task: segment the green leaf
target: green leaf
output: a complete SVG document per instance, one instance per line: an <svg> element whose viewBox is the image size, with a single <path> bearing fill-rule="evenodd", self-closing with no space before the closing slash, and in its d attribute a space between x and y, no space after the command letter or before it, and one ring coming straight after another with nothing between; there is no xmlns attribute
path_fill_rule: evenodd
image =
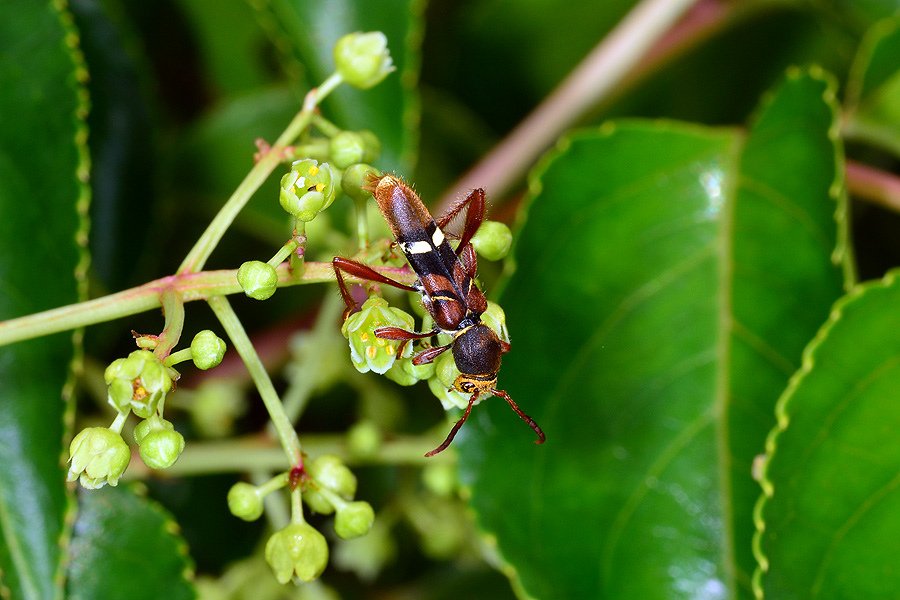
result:
<svg viewBox="0 0 900 600"><path fill-rule="evenodd" d="M829 320L804 354L804 365L777 406L778 425L768 440L763 485L764 493L758 511L758 556L761 567L754 582L767 598L891 598L900 587L900 572L896 567L900 544L900 438L896 435L900 414L897 392L900 387L900 283L897 270L880 281L859 286L836 304Z"/></svg>
<svg viewBox="0 0 900 600"><path fill-rule="evenodd" d="M114 21L102 0L71 0L70 5L82 40L81 44L90 73L88 84L92 104L89 118L91 157L91 213L92 233L90 241L91 255L91 273L108 289L120 289L134 282L135 258L149 241L150 236L135 235L135 221L149 218L153 213L155 194L156 166L153 154L155 124L151 118L149 105L143 95L137 62L130 53L136 45L120 22Z"/></svg>
<svg viewBox="0 0 900 600"><path fill-rule="evenodd" d="M71 545L68 598L72 600L92 600L100 598L126 598L133 600L166 598L171 600L195 598L195 593L189 580L193 575L185 544L178 532L177 525L160 506L127 487L107 487L97 490L82 490L79 496L79 515L74 527L74 535Z"/></svg>
<svg viewBox="0 0 900 600"><path fill-rule="evenodd" d="M86 75L70 16L55 3L20 0L2 3L0 16L0 134L0 321L76 301L81 293L77 277L83 277L84 216L88 203L86 132L87 95L82 85ZM0 501L0 595L29 599L58 597L65 513L69 503L64 485L64 470L61 464L68 390L64 394L68 368L74 357L72 334L62 334L0 348Z"/></svg>
<svg viewBox="0 0 900 600"><path fill-rule="evenodd" d="M388 37L388 47L397 70L374 88L362 91L343 84L324 103L323 114L345 129L370 129L380 138L383 147L378 166L387 171L409 172L414 162L417 149L417 130L419 118L419 104L416 89L419 71L419 50L422 34L422 14L424 3L416 0L384 0L377 2L366 0L335 0L325 3L314 3L297 0L270 0L271 10L294 54L306 68L308 85L318 85L334 71L332 49L337 40L344 35L356 31L381 31Z"/></svg>
<svg viewBox="0 0 900 600"><path fill-rule="evenodd" d="M219 0L178 0L178 4L184 12L195 32L195 36L200 49L200 55L205 65L202 73L207 73L216 92L227 94L250 90L273 81L275 73L268 73L264 64L266 56L264 51L268 43L264 30L260 25L251 3L246 1L226 2Z"/></svg>
<svg viewBox="0 0 900 600"><path fill-rule="evenodd" d="M516 580L526 593L538 598L716 598L751 594L753 509L759 490L750 468L771 427L775 402L800 360L801 352L842 290L844 250L842 159L835 135L834 85L820 72L796 72L763 104L747 133L667 122L621 122L569 137L534 176L527 221L515 244L516 269L501 297L513 342L498 381L548 435L544 446L530 446L528 429L497 399L476 410L463 434L460 465L482 528L493 535Z"/></svg>
<svg viewBox="0 0 900 600"><path fill-rule="evenodd" d="M849 135L883 147L900 157L900 60L900 16L878 22L870 29L860 46L848 83L847 92L848 111L846 128Z"/></svg>

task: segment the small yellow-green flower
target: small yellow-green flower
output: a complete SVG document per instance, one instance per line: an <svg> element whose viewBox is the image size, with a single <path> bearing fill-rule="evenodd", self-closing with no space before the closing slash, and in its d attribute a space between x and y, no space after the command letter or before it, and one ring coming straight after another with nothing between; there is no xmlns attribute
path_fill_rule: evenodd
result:
<svg viewBox="0 0 900 600"><path fill-rule="evenodd" d="M389 340L377 337L374 331L381 327L392 326L410 330L415 326L413 317L401 309L390 307L387 301L377 296L372 296L363 305L361 311L351 314L345 321L341 329L343 336L349 340L352 363L359 372L365 373L371 370L382 375L391 368L397 358L397 352L401 342L397 340ZM412 355L412 344L408 343L404 351L404 358Z"/></svg>

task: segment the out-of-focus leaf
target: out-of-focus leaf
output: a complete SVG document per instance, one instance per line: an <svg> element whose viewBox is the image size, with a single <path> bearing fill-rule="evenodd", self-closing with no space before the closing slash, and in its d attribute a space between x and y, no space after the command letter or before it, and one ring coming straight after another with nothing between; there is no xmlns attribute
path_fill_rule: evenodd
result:
<svg viewBox="0 0 900 600"><path fill-rule="evenodd" d="M88 163L86 142L87 93L83 86L86 76L70 14L59 10L57 3L20 0L0 3L0 185L0 321L76 301L79 297L78 276L82 276L86 224ZM60 596L61 544L64 537L64 516L68 505L62 460L66 404L63 391L74 350L71 334L61 334L0 348L0 561L0 595L29 599L48 599Z"/></svg>
<svg viewBox="0 0 900 600"><path fill-rule="evenodd" d="M800 360L801 352L842 290L844 261L842 162L835 131L834 86L819 72L795 72L761 107L747 134L672 123L623 122L569 138L534 177L527 222L515 244L516 271L501 295L514 346L505 359L499 382L545 428L547 443L535 448L527 442L531 432L496 398L476 410L461 442L461 469L481 525L494 537L525 593L541 598L720 598L751 595L753 508L759 492L750 470L772 424L774 404Z"/></svg>
<svg viewBox="0 0 900 600"><path fill-rule="evenodd" d="M859 32L865 31L876 22L887 17L900 13L900 1L896 0L826 0L812 4L836 20L844 22L848 25L853 27ZM808 0L796 0L798 4L805 5L809 4Z"/></svg>
<svg viewBox="0 0 900 600"><path fill-rule="evenodd" d="M900 588L900 569L896 560L900 550L900 436L900 320L900 272L894 271L880 281L858 287L834 307L831 318L805 353L803 368L777 406L778 424L767 445L767 462L764 472L764 498L757 513L759 532L757 540L761 569L755 582L767 598L892 598Z"/></svg>
<svg viewBox="0 0 900 600"><path fill-rule="evenodd" d="M848 83L847 94L848 113L846 126L848 134L884 147L900 158L900 15L880 22L873 26L862 42Z"/></svg>
<svg viewBox="0 0 900 600"><path fill-rule="evenodd" d="M342 84L325 103L324 114L344 129L371 129L382 142L382 155L377 166L388 171L408 172L414 164L417 150L417 132L419 117L419 102L416 89L419 71L423 2L416 0L331 0L313 3L300 0L271 0L269 9L286 37L289 48L305 67L308 85L318 85L334 71L332 49L337 40L345 34L357 31L381 31L387 36L389 50L397 70L374 88L361 90Z"/></svg>
<svg viewBox="0 0 900 600"><path fill-rule="evenodd" d="M196 38L200 46L200 53L211 84L217 92L225 95L250 90L273 81L273 75L267 71L265 62L268 40L256 16L256 12L247 0L224 2L217 0L178 0L179 4L196 32Z"/></svg>
<svg viewBox="0 0 900 600"><path fill-rule="evenodd" d="M189 578L193 575L185 544L178 533L178 526L162 508L126 487L112 488L106 487L98 490L83 490L79 497L79 514L74 529L70 551L68 599L73 600L94 600L102 598L127 598L131 600L192 599L196 596Z"/></svg>
<svg viewBox="0 0 900 600"><path fill-rule="evenodd" d="M156 182L154 152L154 126L149 108L143 94L137 67L131 53L136 46L117 26L100 0L71 0L70 5L81 35L82 46L91 76L88 85L92 101L89 123L91 134L92 235L90 240L92 272L107 289L120 289L135 282L133 278L135 258L142 250L149 236L135 234L137 224L145 222L153 212Z"/></svg>

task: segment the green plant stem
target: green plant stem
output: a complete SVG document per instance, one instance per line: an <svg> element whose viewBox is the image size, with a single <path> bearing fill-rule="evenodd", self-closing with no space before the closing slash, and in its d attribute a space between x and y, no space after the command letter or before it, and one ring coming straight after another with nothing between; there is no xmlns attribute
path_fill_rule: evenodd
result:
<svg viewBox="0 0 900 600"><path fill-rule="evenodd" d="M275 255L268 261L267 261L270 266L277 267L289 257L299 245L298 240L294 237L283 245Z"/></svg>
<svg viewBox="0 0 900 600"><path fill-rule="evenodd" d="M179 295L174 289L169 288L161 294L161 301L165 319L164 327L158 338L158 342L154 352L159 358L164 359L169 356L172 350L179 341L183 330L185 313L184 304Z"/></svg>
<svg viewBox="0 0 900 600"><path fill-rule="evenodd" d="M306 523L303 514L301 489L299 486L291 491L291 523L295 524Z"/></svg>
<svg viewBox="0 0 900 600"><path fill-rule="evenodd" d="M243 292L237 282L237 270L219 270L168 276L127 290L95 299L0 322L0 346L141 313L161 306L161 295L170 289L180 296L183 303ZM300 276L285 263L277 267L278 287L334 281L333 267L330 262L306 262ZM373 267L380 272L400 281L412 283L414 276L407 268L383 267Z"/></svg>
<svg viewBox="0 0 900 600"><path fill-rule="evenodd" d="M165 358L164 363L165 366L172 366L193 359L191 347L189 347L170 354Z"/></svg>
<svg viewBox="0 0 900 600"><path fill-rule="evenodd" d="M339 127L321 115L316 113L313 118L313 125L321 131L325 135L329 137L333 137L342 131Z"/></svg>
<svg viewBox="0 0 900 600"><path fill-rule="evenodd" d="M164 472L154 472L153 476L179 477L225 473L241 473L253 471L277 472L291 468L282 449L263 436L256 436L209 442L195 441L188 444L177 462ZM309 455L334 454L349 466L372 465L402 465L421 466L438 462L455 460L455 455L448 451L431 458L425 458L424 454L435 446L447 434L442 423L439 427L428 433L416 436L396 436L383 443L375 454L362 457L351 454L346 447L346 436L342 434L305 434L303 448ZM151 471L137 460L130 465L125 478L144 478L151 475Z"/></svg>
<svg viewBox="0 0 900 600"><path fill-rule="evenodd" d="M280 440L283 449L291 466L302 465L302 457L300 441L290 421L285 413L281 402L269 376L239 319L225 296L216 296L208 299L208 303L221 323L249 372L259 392Z"/></svg>
<svg viewBox="0 0 900 600"><path fill-rule="evenodd" d="M290 512L286 501L286 497L282 494L273 494L267 493L263 499L265 510L265 516L271 528L277 531L287 526L290 522ZM287 484L288 477L288 473L284 472L269 480L270 474L268 471L261 469L249 470L249 476L251 483L259 487L263 487L280 478L284 478L284 483L281 487Z"/></svg>
<svg viewBox="0 0 900 600"><path fill-rule="evenodd" d="M343 80L335 72L317 88L312 89L305 97L302 109L295 116L270 149L260 158L215 217L185 258L177 270L178 274L199 272L235 218L256 191L282 161L286 148L310 125L316 106Z"/></svg>

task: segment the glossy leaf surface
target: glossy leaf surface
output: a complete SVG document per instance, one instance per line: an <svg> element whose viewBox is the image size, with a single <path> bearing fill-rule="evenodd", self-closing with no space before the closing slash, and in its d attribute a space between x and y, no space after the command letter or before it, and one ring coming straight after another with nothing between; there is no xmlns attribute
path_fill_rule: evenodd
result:
<svg viewBox="0 0 900 600"><path fill-rule="evenodd" d="M544 428L548 441L541 448L529 445L530 431L497 399L477 409L463 441L461 467L481 524L493 536L523 591L538 598L721 598L750 595L752 512L760 487L751 479L751 466L773 422L773 405L799 362L803 347L824 320L843 283L843 268L832 260L843 239L834 213L842 214L841 155L829 133L834 127L833 87L820 73L793 72L774 95L764 101L748 131L703 128L668 122L622 122L570 137L534 176L527 222L516 240L516 270L501 296L514 345L500 374L500 383Z"/></svg>
<svg viewBox="0 0 900 600"><path fill-rule="evenodd" d="M4 123L0 130L0 321L78 300L76 273L82 250L78 234L84 228L79 212L86 210L87 191L82 182L87 178L85 139L86 95L81 83L86 75L77 53L69 16L50 3L21 0L0 4L0 114ZM68 504L62 463L65 403L63 391L74 349L70 332L0 348L0 596L32 599L57 597L65 516Z"/></svg>
<svg viewBox="0 0 900 600"><path fill-rule="evenodd" d="M79 496L79 513L70 550L68 598L72 600L92 600L100 598L127 598L134 600L165 598L175 600L195 598L195 593L187 578L192 574L185 544L179 535L177 525L156 503L148 500L127 487L107 488L81 492Z"/></svg>

